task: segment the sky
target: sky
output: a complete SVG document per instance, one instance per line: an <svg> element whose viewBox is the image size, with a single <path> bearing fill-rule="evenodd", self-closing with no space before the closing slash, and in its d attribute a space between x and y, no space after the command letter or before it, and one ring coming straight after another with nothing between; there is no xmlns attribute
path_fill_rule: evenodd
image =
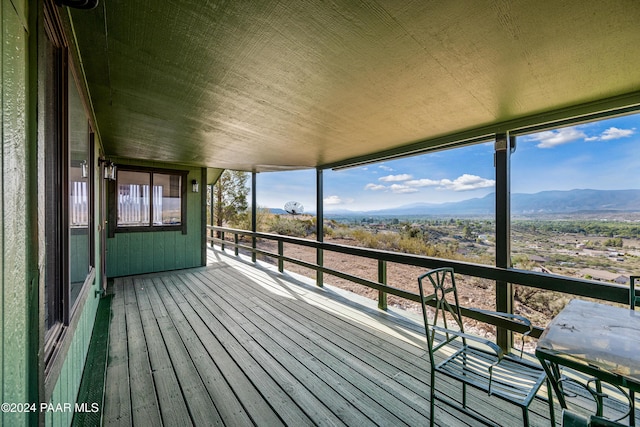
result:
<svg viewBox="0 0 640 427"><path fill-rule="evenodd" d="M535 193L548 190L595 189L640 189L640 114L636 114L546 131L517 137L516 150L511 156L511 193ZM495 170L493 165L494 141L487 141L476 145L414 156L336 171L328 170L323 171L324 209L326 213L345 210L360 211L383 209L421 203L442 203L482 197L495 191ZM257 203L259 207L282 208L287 201L293 200L303 204L307 213L316 211L316 170L297 171L261 173L257 175Z"/></svg>

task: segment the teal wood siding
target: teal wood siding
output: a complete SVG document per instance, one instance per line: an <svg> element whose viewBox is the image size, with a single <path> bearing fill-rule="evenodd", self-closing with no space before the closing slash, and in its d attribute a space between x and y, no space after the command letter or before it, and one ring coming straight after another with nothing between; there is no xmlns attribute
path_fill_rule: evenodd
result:
<svg viewBox="0 0 640 427"><path fill-rule="evenodd" d="M71 343L63 366L49 402L54 409L60 404L63 409L65 404L75 405L77 396L81 381L98 305L100 298L94 297L93 288L86 302ZM73 418L73 410L69 411L49 411L45 412L45 425L50 426L69 426ZM103 402L94 402L100 405Z"/></svg>
<svg viewBox="0 0 640 427"><path fill-rule="evenodd" d="M107 238L107 277L114 277L196 267L202 265L202 250L201 193L192 193L191 182L194 178L199 182L201 191L207 190L201 181L202 172L200 168L181 167L174 164L151 162L143 162L121 159L114 159L115 163L163 169L179 169L188 170L187 185L187 234L177 231L137 232L116 232L114 238Z"/></svg>
<svg viewBox="0 0 640 427"><path fill-rule="evenodd" d="M0 376L2 387L0 398L3 403L13 403L28 402L37 396L37 359L33 357L37 349L37 313L33 311L37 300L37 272L31 259L34 249L31 234L33 219L29 195L31 186L29 124L29 58L26 1L16 0L3 0L0 9L2 25L0 29L0 61L2 110L0 126L2 137L2 146L0 152L0 211L3 219L0 228L0 248L2 255L0 267ZM11 426L29 425L35 419L33 414L2 412L0 414L0 425Z"/></svg>

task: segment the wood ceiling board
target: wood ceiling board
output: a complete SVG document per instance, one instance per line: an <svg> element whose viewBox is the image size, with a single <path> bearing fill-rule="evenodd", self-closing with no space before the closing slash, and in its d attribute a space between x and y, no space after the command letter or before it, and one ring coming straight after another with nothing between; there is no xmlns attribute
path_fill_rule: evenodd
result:
<svg viewBox="0 0 640 427"><path fill-rule="evenodd" d="M264 170L280 167L311 167L339 162L421 141L633 92L640 91L640 1L538 1L533 8L529 2L488 0L463 2L384 1L376 2L296 2L292 1L230 2L195 1L141 2L109 0L92 11L72 11L73 22L106 153L130 157L247 170Z"/></svg>

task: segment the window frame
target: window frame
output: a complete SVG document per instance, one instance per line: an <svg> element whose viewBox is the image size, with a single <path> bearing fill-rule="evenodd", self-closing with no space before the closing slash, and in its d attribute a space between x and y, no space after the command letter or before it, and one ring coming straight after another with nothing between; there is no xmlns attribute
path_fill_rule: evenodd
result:
<svg viewBox="0 0 640 427"><path fill-rule="evenodd" d="M50 398L68 352L91 288L96 279L95 258L95 199L96 189L95 154L96 146L93 122L86 103L85 92L74 65L74 58L63 29L57 6L52 1L44 1L42 11L43 17L41 34L38 38L38 49L46 50L45 44L51 44L53 51L52 63L45 61L38 68L38 88L45 96L38 100L39 108L38 121L43 123L40 129L47 137L38 139L38 152L43 158L43 168L38 178L46 195L41 201L45 207L42 213L43 240L40 248L45 254L42 267L45 271L40 282L44 296L39 306L42 329L40 340L42 357L40 386L44 389L46 402ZM73 85L79 94L83 112L83 118L87 124L86 142L87 146L88 220L87 228L89 256L87 273L75 298L71 299L71 265L74 261L70 252L71 237L74 232L70 223L70 130L69 118L70 90ZM54 90L49 94L48 84Z"/></svg>
<svg viewBox="0 0 640 427"><path fill-rule="evenodd" d="M116 179L110 187L109 223L114 225L109 230L109 237L114 237L116 233L156 232L171 231L180 231L183 235L187 235L187 180L189 172L188 170L171 169L123 164L116 164ZM150 185L153 185L153 174L170 175L176 175L181 177L180 192L181 220L181 224L171 225L154 225L152 219L149 225L133 226L119 226L117 221L118 217L118 203L117 201L119 176L122 171L133 172L150 173ZM153 202L150 203L149 218L153 218ZM153 192L150 192L150 200L153 201Z"/></svg>
<svg viewBox="0 0 640 427"><path fill-rule="evenodd" d="M52 141L45 140L45 157L50 163L45 164L45 187L50 182L51 188L60 187L61 192L53 192L46 200L45 226L47 230L45 236L47 243L52 243L58 250L52 253L47 252L45 263L45 295L44 302L47 313L44 326L45 365L48 367L53 356L53 352L64 331L64 326L68 324L68 298L65 298L66 278L68 274L67 257L68 239L64 233L66 221L65 217L67 209L65 160L67 131L68 61L69 54L60 30L51 14L45 14L45 27L44 36L45 42L50 43L53 49L53 67L45 70L47 77L45 84L53 83L53 111L45 113L46 126L53 125ZM46 116L51 113L51 122ZM51 72L52 81L48 81Z"/></svg>

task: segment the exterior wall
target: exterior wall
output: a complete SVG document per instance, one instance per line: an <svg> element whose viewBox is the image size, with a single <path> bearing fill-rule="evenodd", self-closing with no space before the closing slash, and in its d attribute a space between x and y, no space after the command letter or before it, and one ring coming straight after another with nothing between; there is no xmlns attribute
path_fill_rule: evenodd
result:
<svg viewBox="0 0 640 427"><path fill-rule="evenodd" d="M201 168L183 167L178 165L153 162L144 162L121 159L114 159L115 163L131 165L170 169L182 169L190 171L187 180L187 234L183 235L181 231L137 232L126 233L116 232L113 238L107 238L107 277L114 277L163 271L196 267L202 265L202 230L201 193L192 193L191 188L191 180L196 179L200 184L201 191L207 191L202 182L202 172Z"/></svg>
<svg viewBox="0 0 640 427"><path fill-rule="evenodd" d="M36 106L41 100L38 79L38 42L42 3L38 1L16 0L3 0L0 7L0 96L3 106L0 121L2 144L0 151L0 214L2 218L0 229L0 338L0 402L11 404L38 403L44 401L74 404L81 379L99 299L94 291L100 287L100 245L99 234L96 226L96 272L94 282L79 305L70 331L59 356L61 368L51 380L52 384L45 384L42 357L44 351L42 275L44 265L43 202L46 196L41 173L43 162L41 114ZM0 411L0 426L31 426L45 422L49 425L70 425L73 412L22 412ZM95 224L103 223L102 218L96 218ZM100 199L96 196L96 208Z"/></svg>
<svg viewBox="0 0 640 427"><path fill-rule="evenodd" d="M93 329L99 298L95 298L93 288L87 300L77 326L58 379L52 393L49 403L54 408L60 404L63 409L66 404L74 405L76 400L82 377L84 366ZM45 411L45 426L70 426L73 418L73 411L66 411ZM94 402L100 405L103 402Z"/></svg>
<svg viewBox="0 0 640 427"><path fill-rule="evenodd" d="M3 219L0 228L0 248L2 255L0 267L0 363L1 401L7 403L30 402L37 394L37 371L34 367L37 341L37 317L33 312L34 300L37 296L37 271L30 260L34 253L32 233L35 217L30 209L32 205L30 195L31 184L30 163L32 157L29 135L29 41L27 3L23 0L5 0L0 7L2 22L0 30L0 60L2 111L1 123L2 143L0 154L0 211ZM11 413L2 411L0 415L0 425L28 425L35 415Z"/></svg>

